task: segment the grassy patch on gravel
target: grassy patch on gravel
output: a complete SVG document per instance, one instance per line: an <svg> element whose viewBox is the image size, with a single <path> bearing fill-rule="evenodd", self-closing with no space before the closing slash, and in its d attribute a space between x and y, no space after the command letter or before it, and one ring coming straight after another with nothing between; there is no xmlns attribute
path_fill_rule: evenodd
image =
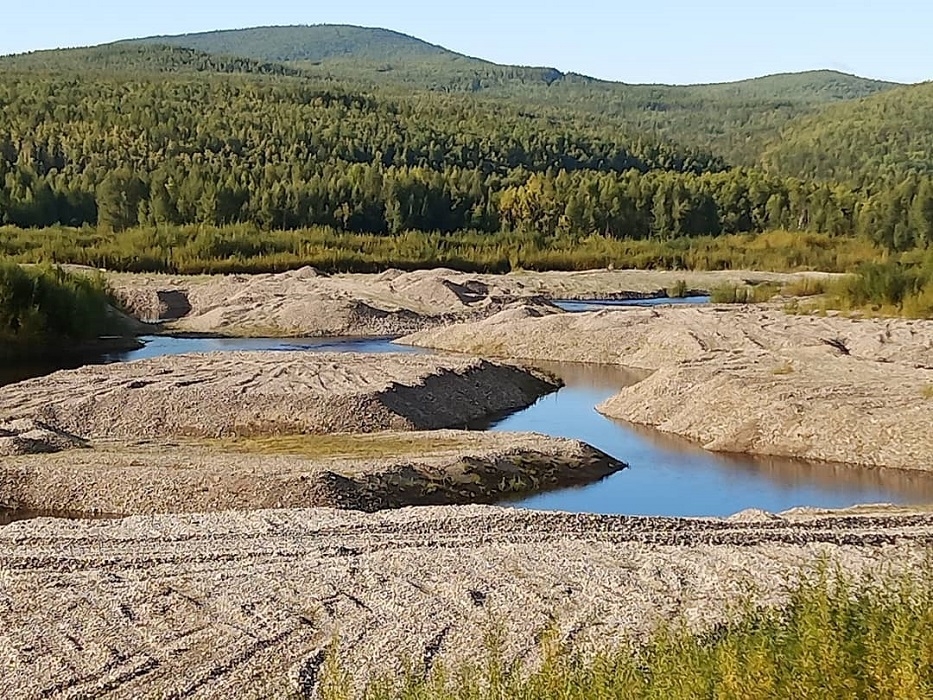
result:
<svg viewBox="0 0 933 700"><path fill-rule="evenodd" d="M370 434L311 434L256 437L224 438L211 441L210 446L225 451L241 453L289 455L311 458L329 458L344 457L377 459L403 455L422 455L465 448L465 440L398 433L374 433Z"/></svg>
<svg viewBox="0 0 933 700"><path fill-rule="evenodd" d="M799 698L861 698L905 700L933 698L933 579L928 573L914 580L844 582L825 578L801 586L782 610L750 610L740 622L697 636L676 628L660 630L648 644L635 651L607 651L592 659L584 659L551 637L542 642L543 663L533 673L503 661L493 644L484 665L452 671L436 667L425 676L424 669L414 668L402 678L381 679L370 684L364 692L368 700L408 699L507 700L558 698L565 700L635 699L682 700L701 698L772 699ZM329 662L322 689L325 700L343 700L352 697L349 675Z"/></svg>

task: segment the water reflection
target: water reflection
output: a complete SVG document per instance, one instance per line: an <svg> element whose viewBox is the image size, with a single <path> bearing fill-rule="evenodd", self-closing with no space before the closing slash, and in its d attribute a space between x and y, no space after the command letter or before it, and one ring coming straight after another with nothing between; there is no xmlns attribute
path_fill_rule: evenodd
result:
<svg viewBox="0 0 933 700"><path fill-rule="evenodd" d="M710 302L710 296L690 296L678 298L661 297L657 298L633 299L601 300L553 300L555 305L569 312L584 312L597 310L608 307L629 306L639 306L643 307L665 305L702 305Z"/></svg>
<svg viewBox="0 0 933 700"><path fill-rule="evenodd" d="M548 367L563 377L567 387L538 401L534 406L506 417L489 427L494 430L529 430L582 440L626 462L631 467L592 485L540 494L512 505L533 509L674 516L726 516L747 508L760 508L774 512L798 506L837 508L866 503L920 504L933 502L933 475L896 470L872 469L777 458L713 453L703 450L694 443L641 426L610 420L597 413L594 407L639 375L580 365L555 365Z"/></svg>

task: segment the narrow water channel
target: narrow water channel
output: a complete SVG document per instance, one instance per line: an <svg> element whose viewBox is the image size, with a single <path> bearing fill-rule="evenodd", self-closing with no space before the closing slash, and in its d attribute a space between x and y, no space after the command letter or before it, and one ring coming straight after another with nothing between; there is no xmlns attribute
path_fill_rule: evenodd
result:
<svg viewBox="0 0 933 700"><path fill-rule="evenodd" d="M664 516L726 516L751 507L777 511L799 506L838 508L862 503L933 504L933 475L894 470L868 469L739 455L728 456L707 452L693 444L649 429L606 419L594 407L623 387L641 379L637 373L619 368L574 364L551 364L542 367L561 376L567 386L529 407L483 426L496 431L531 431L583 440L629 464L629 468L597 483L584 487L550 492L505 505L546 510ZM99 362L120 362L171 354L214 351L305 350L315 352L424 352L417 349L391 344L389 339L234 339L149 337L142 349L99 358ZM48 372L49 368L18 369L17 376L6 376L7 382ZM11 515L0 512L0 524Z"/></svg>

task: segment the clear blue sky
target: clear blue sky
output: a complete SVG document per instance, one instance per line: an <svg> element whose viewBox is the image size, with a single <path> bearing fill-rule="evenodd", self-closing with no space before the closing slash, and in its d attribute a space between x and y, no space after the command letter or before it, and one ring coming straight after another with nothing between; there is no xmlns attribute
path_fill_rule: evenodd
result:
<svg viewBox="0 0 933 700"><path fill-rule="evenodd" d="M373 0L332 0L328 2L289 0L160 0L128 3L124 0L7 0L1 12L0 54L47 48L95 44L124 38L276 24L342 23L385 27L410 34L461 52L503 63L547 65L600 77L631 82L695 83L730 80L779 72L827 68L904 82L933 80L933 3L928 0L772 0L766 4L753 0L643 0L637 3L614 0L471 0L450 3Z"/></svg>

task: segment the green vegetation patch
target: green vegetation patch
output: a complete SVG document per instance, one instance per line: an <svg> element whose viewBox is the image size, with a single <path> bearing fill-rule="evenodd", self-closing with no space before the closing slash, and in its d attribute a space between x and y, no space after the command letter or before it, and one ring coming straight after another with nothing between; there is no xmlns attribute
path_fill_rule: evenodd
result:
<svg viewBox="0 0 933 700"><path fill-rule="evenodd" d="M24 268L18 265L0 261L0 359L27 354L52 354L70 349L62 344L87 342L123 330L110 308L110 298L106 284L101 275L89 276L68 273L57 267L45 266Z"/></svg>
<svg viewBox="0 0 933 700"><path fill-rule="evenodd" d="M550 634L543 635L541 665L529 673L519 664L506 662L493 636L484 664L454 670L436 666L428 672L415 663L403 677L373 680L365 689L366 700L400 699L413 700L534 700L550 698L565 700L694 700L698 698L744 698L759 700L795 698L921 700L933 697L933 588L928 573L917 579L847 581L824 578L800 586L785 609L749 610L741 620L698 636L675 626L657 631L648 643L634 650L605 651L588 660ZM343 700L355 696L350 689L350 674L338 665L335 652L326 665L322 697L328 700Z"/></svg>
<svg viewBox="0 0 933 700"><path fill-rule="evenodd" d="M55 227L43 229L0 228L0 254L22 263L74 263L123 272L160 272L181 274L281 272L309 265L327 272L378 272L391 267L409 270L442 267L471 272L507 272L513 270L582 270L608 268L707 270L749 269L777 271L824 270L834 272L853 272L862 261L882 258L883 251L867 239L829 236L825 234L777 231L756 235L751 234L635 240L597 234L502 232L493 235L476 230L449 233L408 231L393 235L351 233L327 227L265 231L248 224L221 226L147 226L116 233L90 228Z"/></svg>
<svg viewBox="0 0 933 700"><path fill-rule="evenodd" d="M240 453L290 455L311 458L330 458L349 457L363 459L378 459L406 455L423 455L461 449L467 444L466 440L433 436L409 435L401 433L348 434L310 434L221 439L209 442L212 447L227 451Z"/></svg>

